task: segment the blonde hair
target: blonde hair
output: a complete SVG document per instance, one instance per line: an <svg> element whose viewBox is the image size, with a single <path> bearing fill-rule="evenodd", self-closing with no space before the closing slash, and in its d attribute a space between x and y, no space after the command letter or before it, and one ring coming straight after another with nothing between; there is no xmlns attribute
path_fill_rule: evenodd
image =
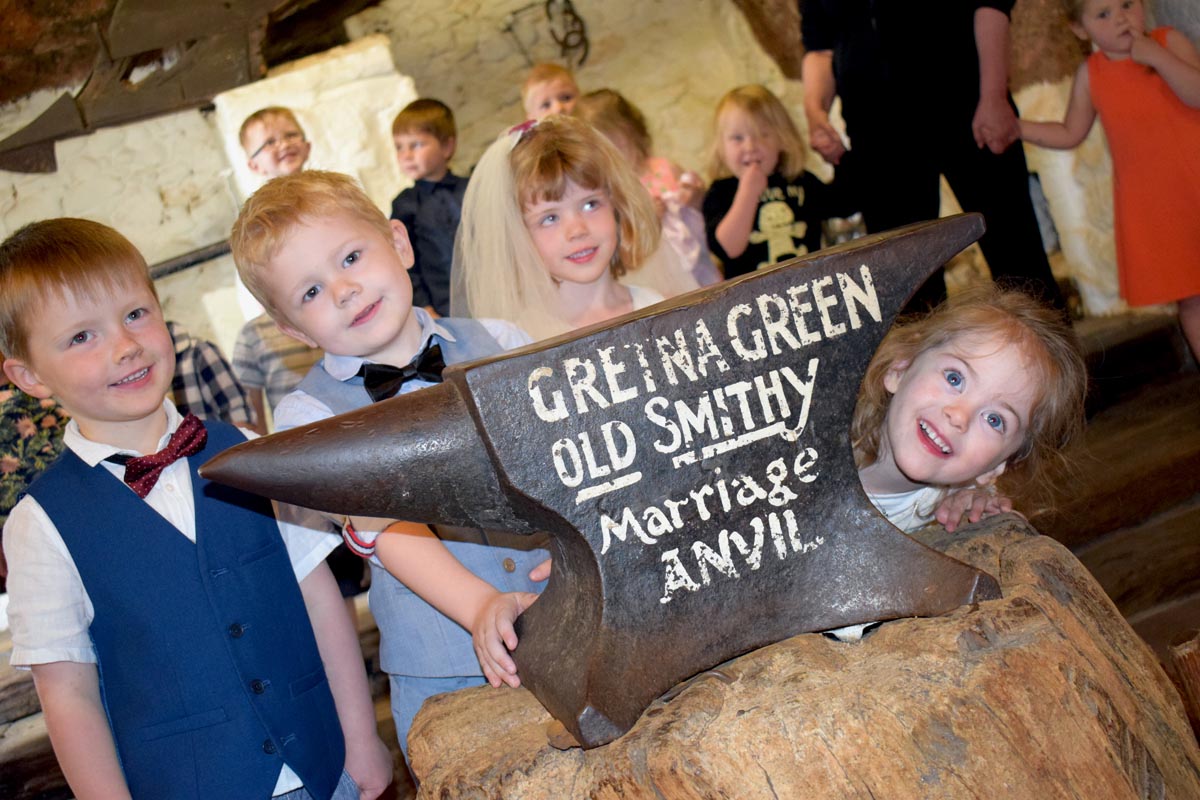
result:
<svg viewBox="0 0 1200 800"><path fill-rule="evenodd" d="M239 141L243 149L247 149L247 138L250 128L255 124L264 122L271 117L280 117L289 121L299 130L302 136L306 133L291 109L281 106L271 106L260 109L249 116L244 120L239 130Z"/></svg>
<svg viewBox="0 0 1200 800"><path fill-rule="evenodd" d="M480 159L466 190L451 272L451 315L498 318L518 324L536 339L564 333L574 326L564 317L558 289L545 267L524 220L523 203L561 196L569 180L586 189L608 191L618 224L619 239L611 268L615 274L627 269L636 271L623 281L647 287L669 297L695 287L695 282L681 265L668 244L660 244L660 227L651 198L617 150L604 136L579 119L551 114L539 123L527 123L497 138Z"/></svg>
<svg viewBox="0 0 1200 800"><path fill-rule="evenodd" d="M524 132L510 154L515 198L521 210L538 202L560 200L566 190L568 181L586 190L604 190L611 200L618 225L618 243L611 268L614 277L620 277L630 270L637 269L658 246L662 228L651 198L630 166L611 142L587 123L567 116L552 115Z"/></svg>
<svg viewBox="0 0 1200 800"><path fill-rule="evenodd" d="M443 144L457 136L455 119L452 110L443 102L430 98L422 98L413 101L398 113L392 124L392 135L395 136L416 131L430 135Z"/></svg>
<svg viewBox="0 0 1200 800"><path fill-rule="evenodd" d="M791 116L780 100L767 87L757 84L750 84L730 90L718 103L714 117L714 133L709 162L709 173L712 180L728 177L732 174L722 155L722 114L728 109L738 109L749 115L759 124L773 131L779 140L780 154L776 170L790 180L794 180L804 169L806 150L803 140Z"/></svg>
<svg viewBox="0 0 1200 800"><path fill-rule="evenodd" d="M270 300L268 263L288 239L296 226L308 221L342 216L368 223L390 242L393 236L390 222L353 179L343 174L316 170L307 170L275 178L267 182L246 201L233 225L230 236L231 250L240 277L253 296L274 316L278 313L277 305Z"/></svg>
<svg viewBox="0 0 1200 800"><path fill-rule="evenodd" d="M578 88L573 74L569 69L558 64L546 62L534 65L526 77L521 89L521 100L523 109L528 102L529 94L535 86L546 83L556 79L564 79L569 81Z"/></svg>
<svg viewBox="0 0 1200 800"><path fill-rule="evenodd" d="M111 227L87 219L59 218L30 223L19 229L0 244L0 355L25 359L29 354L28 320L70 295L91 300L136 286L145 286L158 298L144 257L128 239Z"/></svg>
<svg viewBox="0 0 1200 800"><path fill-rule="evenodd" d="M966 335L996 335L1022 351L1037 377L1033 382L1040 392L1035 397L1025 439L1010 459L1003 480L1043 501L1050 500L1050 477L1069 466L1062 449L1082 431L1088 373L1075 334L1061 313L1023 292L986 283L960 292L927 314L898 322L883 340L868 367L861 386L851 429L856 464L861 470L878 459L881 433L892 396L883 384L886 373L897 363L910 363L923 353Z"/></svg>
<svg viewBox="0 0 1200 800"><path fill-rule="evenodd" d="M600 89L581 96L574 107L573 114L589 123L611 140L614 134L621 136L633 146L643 161L651 155L652 141L643 115L638 108L616 91L609 89Z"/></svg>

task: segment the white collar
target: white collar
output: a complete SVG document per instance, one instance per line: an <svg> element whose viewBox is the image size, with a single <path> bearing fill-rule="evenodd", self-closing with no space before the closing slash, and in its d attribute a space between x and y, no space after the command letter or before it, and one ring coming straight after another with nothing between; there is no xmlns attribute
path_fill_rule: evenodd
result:
<svg viewBox="0 0 1200 800"><path fill-rule="evenodd" d="M444 341L455 342L455 338L446 328L442 326L423 308L413 307L413 311L420 326L420 337L417 348L413 355L413 359L424 350L429 340L435 335ZM366 359L361 357L326 353L323 358L322 364L330 376L339 381L344 381L356 375ZM403 367L405 364L396 364L391 366Z"/></svg>
<svg viewBox="0 0 1200 800"><path fill-rule="evenodd" d="M71 419L66 426L63 437L64 445L70 449L89 466L95 466L108 457L118 453L124 453L140 456L145 454L125 448L121 448L114 445L90 440L81 433L76 419ZM183 418L168 396L163 401L163 406L167 416L167 427L155 452L165 447L171 436L179 426Z"/></svg>

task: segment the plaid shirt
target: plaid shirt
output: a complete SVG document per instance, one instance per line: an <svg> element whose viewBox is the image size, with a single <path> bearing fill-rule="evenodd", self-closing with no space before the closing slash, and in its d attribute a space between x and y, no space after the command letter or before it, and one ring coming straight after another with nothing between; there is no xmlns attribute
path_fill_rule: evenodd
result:
<svg viewBox="0 0 1200 800"><path fill-rule="evenodd" d="M232 360L233 372L247 390L265 390L267 407L273 410L283 398L295 388L322 355L322 350L308 346L281 331L270 317L264 313L244 324L235 343Z"/></svg>
<svg viewBox="0 0 1200 800"><path fill-rule="evenodd" d="M195 339L179 324L168 321L167 326L175 343L176 369L171 389L173 402L183 415L190 411L202 419L219 419L234 425L249 425L251 413L246 394L228 363L214 344L208 341Z"/></svg>

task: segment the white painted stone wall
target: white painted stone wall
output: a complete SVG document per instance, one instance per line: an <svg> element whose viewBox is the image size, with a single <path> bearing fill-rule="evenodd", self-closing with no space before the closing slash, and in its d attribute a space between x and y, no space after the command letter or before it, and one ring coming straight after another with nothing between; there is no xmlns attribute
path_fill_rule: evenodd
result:
<svg viewBox="0 0 1200 800"><path fill-rule="evenodd" d="M310 165L345 170L357 176L382 208L404 186L389 152L391 116L414 94L440 98L456 110L460 144L453 168L464 174L498 133L522 119L518 90L529 65L516 41L503 28L528 0L388 0L346 21L352 45L281 68L264 80L222 95L216 112L185 111L68 140L57 145L59 171L47 176L0 172L0 238L32 220L61 215L88 216L125 232L152 264L225 239L240 200L257 185L245 168L235 132L244 116L264 104L295 105L315 145ZM740 13L730 0L576 0L575 7L586 24L592 51L576 75L583 90L612 87L626 94L647 115L658 153L702 172L706 169L715 103L727 89L749 82L762 82L780 95L803 127L801 84L785 79L757 44ZM197 335L215 340L227 353L247 312L239 305L232 262L226 257L159 282L167 312ZM557 56L540 10L516 15L514 27L533 60L552 60ZM18 129L57 98L59 92L44 92L0 110L0 136ZM347 77L361 78L367 96L341 87ZM827 176L823 163L814 155L809 168ZM390 50L392 73L380 49Z"/></svg>
<svg viewBox="0 0 1200 800"><path fill-rule="evenodd" d="M690 168L703 170L715 103L726 90L745 83L762 82L790 102L800 118L802 92L798 83L787 81L754 39L742 15L729 0L617 0L575 0L574 7L586 25L591 47L587 62L575 72L582 91L611 87L623 93L645 113L658 152ZM454 110L459 130L458 172L466 171L498 133L523 120L519 90L530 65L514 38L503 30L513 13L528 5L528 0L485 2L478 0L445 0L439 3L387 0L346 21L351 37L377 32L389 35L397 68L414 79L419 94L444 101ZM514 28L534 61L560 61L539 3L532 11L516 15Z"/></svg>
<svg viewBox="0 0 1200 800"><path fill-rule="evenodd" d="M355 176L382 211L389 214L392 200L406 182L397 165L390 133L392 119L406 104L417 97L412 79L397 73L386 36L371 35L344 46L279 67L266 78L222 93L215 98L215 121L240 201L249 196L264 180L251 172L237 136L242 123L249 115L262 108L274 105L292 108L313 147L306 167L336 171Z"/></svg>

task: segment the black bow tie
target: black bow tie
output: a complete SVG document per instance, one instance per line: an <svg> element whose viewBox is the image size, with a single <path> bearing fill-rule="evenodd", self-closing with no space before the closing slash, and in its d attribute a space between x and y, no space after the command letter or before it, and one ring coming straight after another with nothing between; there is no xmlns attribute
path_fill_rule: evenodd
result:
<svg viewBox="0 0 1200 800"><path fill-rule="evenodd" d="M424 350L414 362L403 367L397 367L385 364L365 363L361 366L357 374L363 378L365 388L374 403L395 396L406 381L415 379L433 383L443 382L442 374L445 365L439 345L433 344Z"/></svg>

